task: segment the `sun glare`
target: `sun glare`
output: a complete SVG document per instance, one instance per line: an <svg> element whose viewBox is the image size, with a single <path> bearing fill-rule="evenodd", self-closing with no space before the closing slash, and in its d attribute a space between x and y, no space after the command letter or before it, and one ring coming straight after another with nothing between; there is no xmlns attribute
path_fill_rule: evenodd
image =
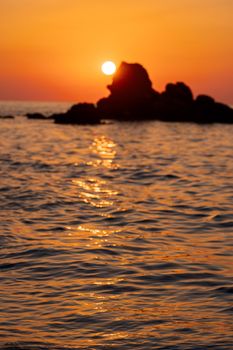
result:
<svg viewBox="0 0 233 350"><path fill-rule="evenodd" d="M110 61L107 61L103 63L101 67L102 71L105 75L112 75L114 74L116 70L116 66L114 62Z"/></svg>

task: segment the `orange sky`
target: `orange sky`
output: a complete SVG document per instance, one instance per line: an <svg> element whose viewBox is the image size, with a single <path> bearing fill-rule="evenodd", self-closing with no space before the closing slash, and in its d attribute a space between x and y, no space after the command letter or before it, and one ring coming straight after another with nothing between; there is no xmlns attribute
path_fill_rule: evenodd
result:
<svg viewBox="0 0 233 350"><path fill-rule="evenodd" d="M100 66L103 61L110 59L119 64L122 60L141 63L148 71L155 89L161 91L167 82L184 81L192 88L195 94L206 93L221 101L233 104L233 0L227 0L72 0L0 0L0 99L27 100L95 101L109 94L105 86L112 80L101 73Z"/></svg>

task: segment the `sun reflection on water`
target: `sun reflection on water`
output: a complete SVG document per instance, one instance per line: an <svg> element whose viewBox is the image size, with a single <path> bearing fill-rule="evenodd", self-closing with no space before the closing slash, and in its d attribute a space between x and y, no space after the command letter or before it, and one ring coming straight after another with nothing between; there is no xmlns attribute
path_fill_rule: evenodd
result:
<svg viewBox="0 0 233 350"><path fill-rule="evenodd" d="M95 167L103 166L103 167L111 169L117 169L119 168L119 164L115 163L115 159L117 154L116 147L117 149L117 145L114 141L107 137L102 135L103 136L96 137L90 147L91 152L99 158L88 162L86 164Z"/></svg>
<svg viewBox="0 0 233 350"><path fill-rule="evenodd" d="M73 241L73 246L77 246L80 248L84 247L88 249L90 254L92 250L106 248L106 246L110 245L113 247L115 246L114 242L115 240L114 236L122 232L121 229L112 228L108 227L107 229L89 224L83 224L76 227L66 227L67 234L65 235L67 240L72 244Z"/></svg>
<svg viewBox="0 0 233 350"><path fill-rule="evenodd" d="M111 139L106 137L107 136L101 136L95 138L91 147L93 152L97 154L102 158L110 159L114 159L116 155L116 149L115 151L116 145L116 143L112 140Z"/></svg>
<svg viewBox="0 0 233 350"><path fill-rule="evenodd" d="M101 180L97 178L86 178L84 179L74 179L73 178L72 183L77 186L78 191L78 195L81 200L87 204L88 204L97 208L101 208L108 207L112 206L114 204L114 200L113 200L116 195L118 195L118 191L111 189L107 187L107 182L103 180Z"/></svg>

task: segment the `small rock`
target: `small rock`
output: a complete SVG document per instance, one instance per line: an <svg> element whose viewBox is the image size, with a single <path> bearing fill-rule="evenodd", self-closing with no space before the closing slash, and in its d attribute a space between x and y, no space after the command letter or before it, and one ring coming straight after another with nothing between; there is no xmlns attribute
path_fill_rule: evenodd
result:
<svg viewBox="0 0 233 350"><path fill-rule="evenodd" d="M28 119L40 119L44 120L49 118L44 115L40 113L27 113L26 116Z"/></svg>
<svg viewBox="0 0 233 350"><path fill-rule="evenodd" d="M0 116L0 119L14 119L14 116L8 115L6 116Z"/></svg>
<svg viewBox="0 0 233 350"><path fill-rule="evenodd" d="M97 109L94 104L88 103L80 103L72 106L67 112L59 114L54 114L50 117L54 119L55 123L68 124L99 124L100 122L99 111L98 113Z"/></svg>

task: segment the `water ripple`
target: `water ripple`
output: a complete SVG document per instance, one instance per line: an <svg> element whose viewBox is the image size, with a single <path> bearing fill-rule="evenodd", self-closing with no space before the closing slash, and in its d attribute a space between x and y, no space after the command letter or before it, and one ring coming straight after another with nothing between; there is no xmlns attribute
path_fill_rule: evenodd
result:
<svg viewBox="0 0 233 350"><path fill-rule="evenodd" d="M38 121L29 122L17 117L13 122L5 120L1 122L0 163L1 224L0 239L0 301L0 348L5 350L116 349L156 349L165 350L232 349L232 303L233 299L232 266L233 189L232 184L233 165L232 160L232 127L153 122L143 123L115 123L96 126L64 126Z"/></svg>

